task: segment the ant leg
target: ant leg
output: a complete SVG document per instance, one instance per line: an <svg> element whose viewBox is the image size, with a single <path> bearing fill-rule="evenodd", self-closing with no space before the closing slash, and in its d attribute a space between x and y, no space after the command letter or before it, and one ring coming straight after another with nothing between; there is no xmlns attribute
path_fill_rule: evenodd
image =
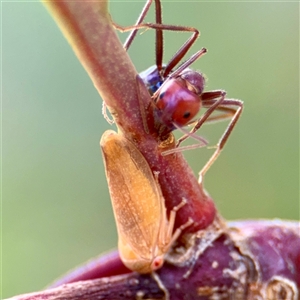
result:
<svg viewBox="0 0 300 300"><path fill-rule="evenodd" d="M181 47L174 55L168 63L164 71L163 77L167 77L174 67L178 64L198 38L200 34L200 32L195 28L191 27L173 26L176 28L170 30L180 31L184 31L193 32L192 35ZM200 58L200 56L188 64L188 66L193 63L196 59ZM205 51L206 53L206 48Z"/></svg>
<svg viewBox="0 0 300 300"><path fill-rule="evenodd" d="M205 146L209 143L203 138L199 137L197 137L197 139L200 138L204 140L206 142L202 144L196 144L192 145L182 146L181 147L168 150L165 151L160 154L163 156L164 156L180 152L184 152L182 151L197 149Z"/></svg>
<svg viewBox="0 0 300 300"><path fill-rule="evenodd" d="M161 155L164 156L171 154L180 152L193 149L196 149L207 146L208 145L208 141L202 137L197 135L192 134L186 130L182 127L179 126L175 124L174 125L176 128L177 129L187 136L191 137L200 142L198 144L183 146L175 148L168 150L162 152Z"/></svg>
<svg viewBox="0 0 300 300"><path fill-rule="evenodd" d="M192 32L191 36L181 47L175 54L171 60L166 67L164 71L163 77L166 77L184 56L197 39L200 33L196 28L184 26L170 25L163 24L145 23L140 24L132 26L123 27L113 22L115 28L120 31L123 32L134 30L137 30L143 28L150 29L148 28L154 29L157 31L162 30L175 31L188 32ZM198 52L194 55L192 61L188 63L188 66L206 52L204 48ZM199 56L199 52L202 54ZM195 55L197 56L194 58Z"/></svg>
<svg viewBox="0 0 300 300"><path fill-rule="evenodd" d="M168 78L173 78L178 76L181 72L187 68L197 60L205 54L206 54L207 50L206 48L202 48L194 54L186 61L181 65L173 72L170 74ZM167 75L169 73L168 71Z"/></svg>
<svg viewBox="0 0 300 300"><path fill-rule="evenodd" d="M156 31L156 65L159 72L160 73L162 69L163 61L163 31L158 29ZM162 16L161 5L160 0L155 0L155 8L156 20L156 24L162 24Z"/></svg>
<svg viewBox="0 0 300 300"><path fill-rule="evenodd" d="M147 1L139 16L137 21L135 25L136 26L142 23L147 14L150 7L152 3L152 0L147 0ZM138 29L133 29L128 36L124 44L123 43L123 48L127 51L131 45L137 33ZM115 24L113 21L113 25L115 26ZM156 1L157 3L157 0Z"/></svg>
<svg viewBox="0 0 300 300"><path fill-rule="evenodd" d="M216 109L217 111L221 111L222 113L218 115L214 116L210 116L206 121L205 123L214 123L225 120L231 118L235 114L236 110L236 109L228 107L224 107L221 105L219 105Z"/></svg>
<svg viewBox="0 0 300 300"><path fill-rule="evenodd" d="M106 111L107 106L105 102L103 100L102 105L102 114L105 120L111 125L115 123L114 119L110 119L108 115L107 114L107 109Z"/></svg>
<svg viewBox="0 0 300 300"><path fill-rule="evenodd" d="M123 45L123 48L127 51L131 45L136 35L139 28L138 27L143 21L146 16L153 1L153 0L148 0L147 1L137 21L128 37ZM156 65L159 72L162 70L163 54L163 36L162 29L156 29ZM162 12L160 0L155 0L155 18L156 24L162 24ZM112 21L113 26L117 29L120 30L120 26L113 22ZM124 30L127 27L123 27Z"/></svg>
<svg viewBox="0 0 300 300"><path fill-rule="evenodd" d="M226 105L219 104L216 108L215 110L221 112L220 114L212 116L210 116L206 119L205 123L214 123L216 122L225 120L232 117L236 112L236 108L228 107L228 104ZM208 108L215 102L215 98L219 97L220 91L216 90L218 91L203 92L201 96L202 104L203 107L208 107ZM196 122L193 122L188 125L196 124ZM224 101L227 102L226 98Z"/></svg>
<svg viewBox="0 0 300 300"><path fill-rule="evenodd" d="M191 47L195 42L198 37L199 37L200 33L196 28L184 26L162 24L157 22L156 24L148 23L138 25L140 26L144 26L147 28L157 29L156 30L158 34L160 28L162 30L177 31L188 32L192 32L191 36L180 48L171 59L165 68L164 72L163 77L167 77L168 75L172 70L180 61L185 55ZM188 64L188 66L194 62L194 61L200 57L200 56ZM162 49L162 44L161 47ZM206 53L206 48L205 51Z"/></svg>
<svg viewBox="0 0 300 300"><path fill-rule="evenodd" d="M243 102L239 100L233 99L229 100L225 100L222 105L233 105L238 106L238 107L235 113L225 131L221 137L217 145L217 148L209 160L202 169L199 173L199 179L198 181L200 185L202 185L204 176L207 171L218 157L223 149L226 142L227 142L228 138L236 124L242 112L243 108Z"/></svg>
<svg viewBox="0 0 300 300"><path fill-rule="evenodd" d="M191 133L183 127L179 126L178 125L174 123L175 128L182 132L184 134L189 136L190 137L191 137L200 142L200 143L197 148L199 147L203 147L208 145L208 141L204 138L200 136L196 135L195 135L192 133ZM170 151L172 151L171 149Z"/></svg>
<svg viewBox="0 0 300 300"><path fill-rule="evenodd" d="M207 120L211 115L217 108L225 99L226 93L225 91L216 91L212 92L206 92L208 93L212 93L214 97L206 102L210 104L210 106L208 109L201 117L196 123L190 132L182 137L177 141L176 147L179 147L180 144L198 130ZM216 101L215 98L220 98L220 99ZM205 107L208 107L208 105L205 105Z"/></svg>

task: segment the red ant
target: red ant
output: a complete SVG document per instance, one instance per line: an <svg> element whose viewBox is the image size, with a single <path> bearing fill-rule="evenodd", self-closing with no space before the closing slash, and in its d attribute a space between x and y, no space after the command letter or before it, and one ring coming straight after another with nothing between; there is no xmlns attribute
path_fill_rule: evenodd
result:
<svg viewBox="0 0 300 300"><path fill-rule="evenodd" d="M190 136L206 144L206 141L198 137L193 134L206 122L212 122L230 118L232 119L220 139L213 154L209 160L199 173L199 183L202 184L202 180L204 175L219 155L241 114L243 107L243 101L235 99L226 99L226 92L222 90L218 90L203 92L205 85L205 80L204 75L188 68L190 65L206 53L206 49L202 48L176 69L172 71L181 60L199 36L199 31L195 28L182 26L162 24L162 16L160 0L155 0L155 7L156 23L142 23L153 1L154 0L147 0L145 5L135 25L134 26L122 27L116 24L113 25L122 32L131 31L124 45L125 50L128 50L138 30L142 28L151 28L156 30L156 67L152 67L144 72L139 73L151 94L155 106L154 113L156 120L159 124L159 130L160 136L166 136L175 129L182 129L183 126L194 124L190 132L185 134L176 142L176 148L163 152L162 155L167 155L184 150L196 148L203 145L196 145L181 147L178 146ZM167 65L162 65L163 55L163 30L175 31L192 32L191 36L181 47L175 54ZM197 120L193 122L193 119L199 111L201 107L207 108L206 112ZM215 110L223 112L216 116L211 116Z"/></svg>

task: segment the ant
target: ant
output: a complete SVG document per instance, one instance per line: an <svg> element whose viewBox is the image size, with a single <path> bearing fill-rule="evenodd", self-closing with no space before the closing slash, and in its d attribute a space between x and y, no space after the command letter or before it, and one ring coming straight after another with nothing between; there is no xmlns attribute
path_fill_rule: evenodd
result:
<svg viewBox="0 0 300 300"><path fill-rule="evenodd" d="M216 146L216 150L208 161L199 173L199 184L202 185L202 181L205 174L220 154L239 118L243 109L243 102L240 100L226 98L226 92L222 90L216 90L204 92L205 82L205 78L203 74L189 69L189 66L205 54L208 51L204 48L198 51L182 64L173 71L174 69L192 46L200 34L196 28L183 26L171 25L162 24L162 13L160 0L155 0L155 9L156 23L142 23L153 1L154 0L147 0L145 5L135 25L126 27L122 27L114 23L115 28L122 32L131 31L123 46L126 51L127 51L135 37L138 30L144 28L148 29L150 28L156 30L156 66L150 68L139 75L147 87L149 92L152 97L154 108L154 116L156 121L159 125L159 133L161 137L166 137L172 130L179 129L185 133L177 142L175 148L170 150L164 151L161 155L167 155L189 149L198 148L201 144L179 147L182 142L191 136L205 144L208 143L203 139L193 134L205 123L212 122L232 118ZM163 30L174 31L192 32L193 33L174 55L167 65L163 65ZM197 120L193 120L201 108L202 107L207 109L203 115ZM194 125L190 132L186 132L181 128L187 125ZM216 116L212 116L213 111L218 111L222 113Z"/></svg>

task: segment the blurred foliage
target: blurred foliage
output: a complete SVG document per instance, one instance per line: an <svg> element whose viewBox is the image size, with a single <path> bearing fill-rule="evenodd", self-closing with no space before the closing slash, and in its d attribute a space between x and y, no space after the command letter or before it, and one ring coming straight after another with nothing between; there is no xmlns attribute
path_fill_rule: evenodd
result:
<svg viewBox="0 0 300 300"><path fill-rule="evenodd" d="M2 95L3 187L2 192L3 216L3 297L40 289L63 273L88 259L116 246L117 238L98 141L102 133L110 127L104 120L101 114L102 102L93 85L46 9L39 2L2 2ZM229 97L242 99L245 104L245 110L223 153L207 174L204 184L215 200L223 216L229 219L254 218L272 218L299 219L299 28L299 16L298 3L284 2L223 2L171 2L163 1L164 23L191 26L201 29L201 35L187 57L202 47L208 48L208 54L194 64L192 68L203 71L208 78L207 89L226 89ZM149 30L137 37L129 52L139 72L154 64L154 32ZM113 18L118 24L129 25L134 23L144 2L112 2L110 6ZM167 32L165 42L165 61L169 59L190 34ZM203 148L186 152L186 156L196 173L200 170L212 151ZM222 122L215 125L207 125L199 132L214 145L226 127L226 123ZM153 9L146 20L153 22ZM119 34L123 42L128 34Z"/></svg>

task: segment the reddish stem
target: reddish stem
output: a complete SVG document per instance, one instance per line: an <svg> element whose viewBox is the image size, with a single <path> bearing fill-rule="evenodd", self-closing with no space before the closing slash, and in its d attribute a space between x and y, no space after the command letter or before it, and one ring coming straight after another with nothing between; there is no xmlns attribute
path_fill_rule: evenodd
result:
<svg viewBox="0 0 300 300"><path fill-rule="evenodd" d="M278 221L257 221L236 222L229 224L229 228L217 225L200 232L191 238L191 246L185 255L175 252L168 255L166 263L157 273L155 278L150 274L145 275L134 273L66 284L54 289L17 296L9 300L44 300L63 299L67 300L84 299L94 300L104 299L108 300L141 299L169 299L174 300L191 299L195 300L226 299L255 300L253 299L299 300L300 272L300 235L298 222Z"/></svg>

